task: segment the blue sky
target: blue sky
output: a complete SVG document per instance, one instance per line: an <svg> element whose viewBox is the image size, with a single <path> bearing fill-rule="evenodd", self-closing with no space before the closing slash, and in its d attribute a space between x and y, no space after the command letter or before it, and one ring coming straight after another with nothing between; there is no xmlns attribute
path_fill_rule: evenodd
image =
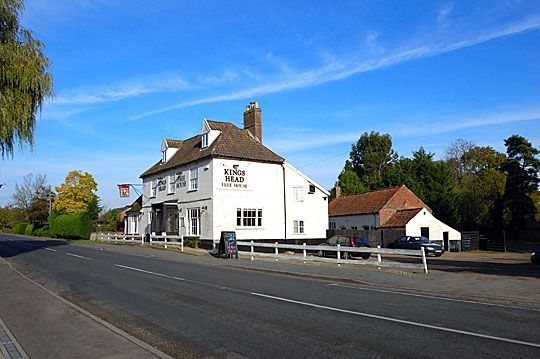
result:
<svg viewBox="0 0 540 359"><path fill-rule="evenodd" d="M140 181L139 174L160 158L161 139L192 137L199 129L203 118L242 125L242 113L249 101L258 100L263 110L263 143L328 189L333 185L353 144L363 132L372 130L391 134L397 153L408 156L421 145L441 158L452 140L463 138L504 151L503 138L520 133L540 148L540 1L221 1L27 0L23 21L45 44L46 55L51 59L56 95L46 106L36 127L36 145L33 151L26 148L0 163L0 204L8 203L16 183L27 173L44 173L52 185L59 185L69 170L78 169L90 172L97 179L103 206L118 207L131 201L118 199L116 183Z"/></svg>

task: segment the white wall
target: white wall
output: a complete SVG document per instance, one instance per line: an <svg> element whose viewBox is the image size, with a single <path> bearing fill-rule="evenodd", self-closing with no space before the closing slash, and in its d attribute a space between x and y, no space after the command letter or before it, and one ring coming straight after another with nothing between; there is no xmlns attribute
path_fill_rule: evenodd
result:
<svg viewBox="0 0 540 359"><path fill-rule="evenodd" d="M343 216L339 216L329 217L329 222L334 222L336 225L335 229L340 229L342 226L346 229L350 229L353 227L357 227L358 230L362 230L364 226L368 226L372 229L378 227L379 223L378 215L374 214L367 215L359 215Z"/></svg>
<svg viewBox="0 0 540 359"><path fill-rule="evenodd" d="M298 240L305 238L326 238L326 230L328 227L328 192L309 178L286 162L283 166L285 169L286 187L287 219L287 238ZM295 220L300 221L304 221L304 233L294 233L293 225ZM300 198L295 199L294 192L294 187L297 187L301 193ZM314 193L309 193L310 184L316 187Z"/></svg>
<svg viewBox="0 0 540 359"><path fill-rule="evenodd" d="M188 235L188 208L201 208L201 239L219 240L221 231L235 231L238 239L284 239L287 232L287 239L318 238L325 238L328 221L327 208L327 192L304 175L288 164L277 164L224 159L203 160L196 164L185 166L147 177L143 181L143 207L139 231L149 234L148 214L151 210L151 205L166 202L176 202L179 210L179 216L184 218L184 227L179 227L180 235ZM185 186L175 188L174 194L168 194L168 186L162 191L156 191L156 196L149 199L151 181L159 177L167 179L169 174L175 174L180 171L185 177ZM237 208L262 210L262 226L237 226ZM189 169L198 167L198 190L189 191ZM293 233L293 220L300 220L304 222L304 233ZM295 201L293 194L293 186L301 187L301 200ZM309 184L316 184L314 193L309 193ZM284 197L284 173L285 177L285 200ZM285 224L285 204L287 220Z"/></svg>
<svg viewBox="0 0 540 359"><path fill-rule="evenodd" d="M461 240L461 233L434 217L430 212L424 209L414 217L410 220L406 226L406 235L411 236L421 236L421 227L429 227L429 237L431 241L443 241L443 232L448 232L449 236L449 240Z"/></svg>

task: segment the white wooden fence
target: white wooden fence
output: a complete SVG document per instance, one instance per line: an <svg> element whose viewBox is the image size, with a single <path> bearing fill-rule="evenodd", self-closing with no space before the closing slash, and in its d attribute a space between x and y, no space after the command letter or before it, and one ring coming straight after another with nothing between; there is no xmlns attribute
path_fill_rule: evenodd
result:
<svg viewBox="0 0 540 359"><path fill-rule="evenodd" d="M342 247L338 244L337 246L309 245L304 244L300 245L292 244L266 243L250 241L251 242L237 241L237 247L250 247L249 251L239 251L239 254L249 255L252 261L255 256L268 257L274 258L276 261L280 259L293 260L311 261L330 262L339 264L351 264L366 265L380 267L388 267L412 269L421 269L428 274L428 267L424 247L419 250L393 249L377 247L373 248ZM139 243L144 244L144 236L102 233L97 233L96 239L104 242L123 243ZM169 245L174 246L180 246L180 250L184 252L184 243L183 236L150 235L150 244L163 245L166 249ZM408 263L404 263L393 261L382 261L382 255L398 255L420 257L422 262L420 264ZM352 253L369 253L377 256L377 261L367 260L356 260L344 259L343 257L349 258ZM286 250L302 250L302 255L279 254L279 249ZM328 258L318 255L321 252L336 252L336 258ZM273 253L260 252L256 252L254 248L274 248ZM307 252L311 252L310 256Z"/></svg>
<svg viewBox="0 0 540 359"><path fill-rule="evenodd" d="M96 239L100 241L118 243L137 243L144 244L144 236L138 235L131 235L103 233L97 233ZM150 237L150 244L163 245L166 249L168 245L176 246L180 246L181 251L184 251L184 243L183 236L152 235Z"/></svg>
<svg viewBox="0 0 540 359"><path fill-rule="evenodd" d="M244 254L250 256L253 261L255 256L259 256L275 258L276 261L280 259L293 260L312 261L331 262L339 264L351 264L368 265L380 267L389 267L415 269L421 269L428 273L427 261L424 248L417 250L396 249L382 248L379 246L375 248L342 247L338 244L337 246L309 245L305 243L301 245L291 244L268 243L237 241L237 247L249 247L250 251L239 251L240 254ZM395 262L396 261L382 261L382 255L399 255L420 257L422 262L419 264ZM352 253L368 253L377 255L377 261L342 259L344 252L346 257L350 257ZM291 250L302 250L302 256L296 255L280 254L278 249ZM274 248L274 253L259 252L255 252L254 248ZM326 258L319 255L321 253L336 252L336 258ZM317 256L308 255L308 252L316 252Z"/></svg>

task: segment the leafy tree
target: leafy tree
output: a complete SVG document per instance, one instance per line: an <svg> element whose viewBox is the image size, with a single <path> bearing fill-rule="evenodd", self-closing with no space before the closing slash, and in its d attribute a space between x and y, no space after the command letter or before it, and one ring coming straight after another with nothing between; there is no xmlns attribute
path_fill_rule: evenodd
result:
<svg viewBox="0 0 540 359"><path fill-rule="evenodd" d="M431 208L436 216L444 222L454 226L457 222L457 193L454 185L449 167L443 161L433 161L434 154L426 152L422 147L417 151L413 152L413 159L401 157L387 172L383 180L386 186L395 186L404 184L424 202Z"/></svg>
<svg viewBox="0 0 540 359"><path fill-rule="evenodd" d="M101 216L100 221L102 223L99 229L102 231L113 231L111 232L121 231L123 228L123 223L120 219L120 209L111 209Z"/></svg>
<svg viewBox="0 0 540 359"><path fill-rule="evenodd" d="M96 222L102 209L99 205L99 200L98 196L94 195L92 199L88 202L88 205L86 209L86 213L88 214L90 219L94 222Z"/></svg>
<svg viewBox="0 0 540 359"><path fill-rule="evenodd" d="M361 181L356 172L351 169L344 169L340 174L338 183L341 190L341 194L346 196L349 195L357 194L366 192L367 190L363 183Z"/></svg>
<svg viewBox="0 0 540 359"><path fill-rule="evenodd" d="M455 139L446 150L446 155L445 159L448 166L452 174L454 181L458 187L460 186L463 178L469 171L469 167L465 158L465 154L467 153L476 146L473 142L462 139Z"/></svg>
<svg viewBox="0 0 540 359"><path fill-rule="evenodd" d="M532 146L532 144L523 137L518 135L514 135L505 140L505 145L507 149L507 159L501 166L502 170L506 173L507 177L504 199L504 206L508 210L510 218L509 223L512 227L519 227L530 221L534 220L537 211L534 201L532 197L538 189L538 185L540 181L538 174L540 170L540 160L536 158L540 151Z"/></svg>
<svg viewBox="0 0 540 359"><path fill-rule="evenodd" d="M0 0L0 150L2 158L13 154L14 146L16 142L33 145L33 137L36 119L36 113L40 111L45 100L52 95L52 77L49 70L50 64L43 52L43 44L38 40L34 38L31 31L21 26L19 20L24 7L23 0Z"/></svg>
<svg viewBox="0 0 540 359"><path fill-rule="evenodd" d="M393 162L397 161L397 154L392 148L392 140L390 134L381 134L373 131L370 133L365 132L359 139L356 144L353 144L350 154L352 168L357 174L368 190L380 189L384 187L383 180L383 176Z"/></svg>
<svg viewBox="0 0 540 359"><path fill-rule="evenodd" d="M17 223L25 222L25 215L21 209L10 205L6 205L5 207L0 207L0 229L6 229L10 228Z"/></svg>
<svg viewBox="0 0 540 359"><path fill-rule="evenodd" d="M25 220L36 225L38 227L43 225L47 220L49 209L50 186L47 185L46 175L42 174L28 174L23 179L22 184L16 184L15 188L15 192L12 197L13 203L14 205L22 210L25 216Z"/></svg>
<svg viewBox="0 0 540 359"><path fill-rule="evenodd" d="M63 213L75 213L84 212L90 209L90 211L94 211L94 206L98 206L96 195L94 193L97 189L97 184L91 174L87 172L77 171L70 171L66 177L64 183L57 187L55 189L58 194L53 203L53 210ZM100 213L98 209L96 213Z"/></svg>
<svg viewBox="0 0 540 359"><path fill-rule="evenodd" d="M500 166L506 159L505 155L488 146L484 147L474 146L461 155L460 161L463 169L458 187L459 207L462 228L476 228L479 226L496 226L502 222L501 218L502 214L498 209L504 194L506 179L506 175L500 171Z"/></svg>

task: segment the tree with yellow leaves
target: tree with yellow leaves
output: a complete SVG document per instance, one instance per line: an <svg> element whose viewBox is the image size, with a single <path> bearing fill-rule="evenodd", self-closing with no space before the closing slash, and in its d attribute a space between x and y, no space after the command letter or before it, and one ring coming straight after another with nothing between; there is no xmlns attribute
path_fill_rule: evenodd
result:
<svg viewBox="0 0 540 359"><path fill-rule="evenodd" d="M53 210L66 213L77 213L86 211L88 209L88 205L96 198L95 192L97 189L97 184L96 182L90 173L77 170L75 170L68 173L64 182L59 186L55 187L57 195L52 206Z"/></svg>

